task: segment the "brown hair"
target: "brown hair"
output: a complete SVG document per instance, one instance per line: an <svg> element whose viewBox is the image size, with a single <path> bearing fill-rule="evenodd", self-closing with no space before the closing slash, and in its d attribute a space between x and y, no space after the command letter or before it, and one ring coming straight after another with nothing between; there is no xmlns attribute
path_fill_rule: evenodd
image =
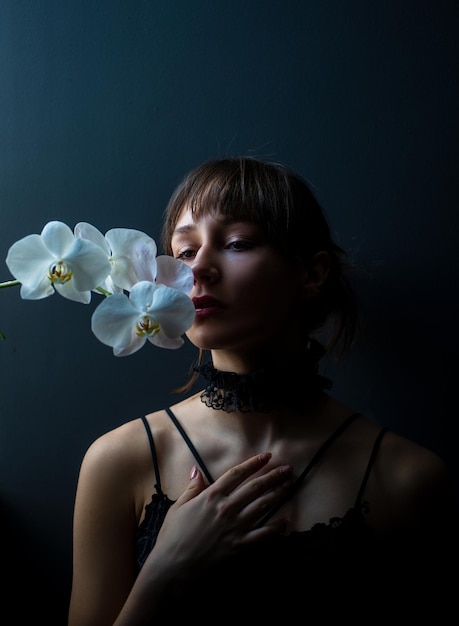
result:
<svg viewBox="0 0 459 626"><path fill-rule="evenodd" d="M308 304L305 328L309 335L320 332L326 332L325 347L330 350L340 344L341 355L346 353L355 339L359 324L359 314L356 298L348 277L349 262L346 253L333 239L326 215L307 183L299 174L287 166L253 157L243 156L211 160L200 165L188 173L175 190L166 208L161 241L165 253L172 255L171 241L177 220L185 206L197 215L216 212L224 216L255 222L261 226L271 243L290 261L308 267L317 251L326 251L330 257L330 270L326 283L317 297ZM203 356L200 352L199 363Z"/></svg>

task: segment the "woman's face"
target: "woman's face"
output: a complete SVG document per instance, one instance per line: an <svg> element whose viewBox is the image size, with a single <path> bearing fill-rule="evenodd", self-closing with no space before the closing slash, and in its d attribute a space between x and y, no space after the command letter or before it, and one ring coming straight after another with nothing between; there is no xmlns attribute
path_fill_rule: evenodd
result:
<svg viewBox="0 0 459 626"><path fill-rule="evenodd" d="M185 209L178 220L171 243L173 255L191 267L195 277L195 283L191 293L196 309L196 319L186 336L199 348L211 350L224 349L241 351L283 341L297 325L302 307L298 306L302 294L303 274L299 269L294 273L291 267L271 245L259 225L242 221L232 222L219 215L204 215L198 219L194 218L190 210Z"/></svg>

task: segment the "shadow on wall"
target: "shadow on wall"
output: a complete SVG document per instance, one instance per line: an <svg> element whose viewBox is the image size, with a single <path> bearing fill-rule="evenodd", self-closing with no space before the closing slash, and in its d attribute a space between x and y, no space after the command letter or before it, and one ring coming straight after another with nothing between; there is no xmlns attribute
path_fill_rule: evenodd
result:
<svg viewBox="0 0 459 626"><path fill-rule="evenodd" d="M33 527L28 519L21 519L13 514L11 504L2 499L0 503L0 524L2 571L2 580L0 598L2 613L11 616L11 621L17 623L35 623L42 620L48 626L62 626L67 623L68 603L68 581L62 575L62 568L57 568L47 549L46 541L37 542L32 533ZM32 509L29 513L33 518L34 513Z"/></svg>

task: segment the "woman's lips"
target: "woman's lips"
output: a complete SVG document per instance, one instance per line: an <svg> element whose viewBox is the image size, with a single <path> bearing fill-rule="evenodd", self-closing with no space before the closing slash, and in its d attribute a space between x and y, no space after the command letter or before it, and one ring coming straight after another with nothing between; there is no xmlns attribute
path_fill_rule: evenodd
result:
<svg viewBox="0 0 459 626"><path fill-rule="evenodd" d="M218 310L222 310L224 307L222 303L218 300L209 296L203 296L199 297L195 297L192 299L195 306L196 312L196 316L199 317L212 314Z"/></svg>

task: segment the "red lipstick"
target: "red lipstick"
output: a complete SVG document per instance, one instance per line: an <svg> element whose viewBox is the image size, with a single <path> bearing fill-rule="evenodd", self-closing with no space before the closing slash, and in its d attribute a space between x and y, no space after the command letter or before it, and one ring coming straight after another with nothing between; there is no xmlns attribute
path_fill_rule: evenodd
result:
<svg viewBox="0 0 459 626"><path fill-rule="evenodd" d="M201 296L192 298L196 311L196 316L201 317L213 314L215 312L224 308L223 304L218 300L212 297L208 296Z"/></svg>

